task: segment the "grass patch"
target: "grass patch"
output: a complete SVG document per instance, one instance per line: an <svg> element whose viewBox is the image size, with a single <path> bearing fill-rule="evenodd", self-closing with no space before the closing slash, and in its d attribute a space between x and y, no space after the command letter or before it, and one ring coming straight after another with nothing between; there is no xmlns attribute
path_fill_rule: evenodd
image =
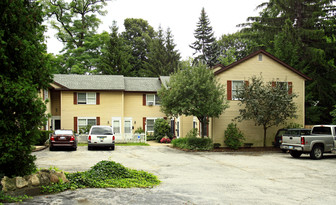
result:
<svg viewBox="0 0 336 205"><path fill-rule="evenodd" d="M22 202L22 201L27 199L31 199L32 197L26 195L20 196L11 196L4 193L2 192L4 191L0 191L0 205L2 205L4 203L9 203Z"/></svg>
<svg viewBox="0 0 336 205"><path fill-rule="evenodd" d="M150 188L160 184L160 182L156 176L147 172L135 170L127 168L120 164L112 161L101 161L95 165L89 170L84 172L66 173L67 179L70 181L67 183L61 181L61 182L47 186L42 186L42 192L49 193L54 193L61 192L68 189L74 190L80 188L131 188L135 187L142 188Z"/></svg>

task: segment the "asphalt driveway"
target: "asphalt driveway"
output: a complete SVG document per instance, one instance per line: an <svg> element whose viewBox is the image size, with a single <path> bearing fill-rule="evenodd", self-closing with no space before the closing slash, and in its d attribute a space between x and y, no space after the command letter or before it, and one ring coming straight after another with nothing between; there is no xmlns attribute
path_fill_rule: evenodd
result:
<svg viewBox="0 0 336 205"><path fill-rule="evenodd" d="M77 151L60 151L52 152L45 150L33 153L37 156L37 166L46 168L53 166L71 172L87 170L96 163L102 160L112 160L120 163L127 167L150 172L158 176L163 184L151 189L85 189L73 191L68 191L54 195L38 196L23 204L336 204L336 191L335 187L336 181L336 156L331 155L322 160L315 161L304 156L299 159L292 158L289 154L277 153L223 153L201 152L185 152L173 149L166 146L132 147L125 147L117 146L115 151L101 150L88 151L86 147L79 147Z"/></svg>

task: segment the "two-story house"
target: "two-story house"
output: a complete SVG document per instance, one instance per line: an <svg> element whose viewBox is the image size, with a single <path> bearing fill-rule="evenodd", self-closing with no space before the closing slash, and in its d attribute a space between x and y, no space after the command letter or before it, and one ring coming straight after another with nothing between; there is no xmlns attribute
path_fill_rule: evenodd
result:
<svg viewBox="0 0 336 205"><path fill-rule="evenodd" d="M153 133L155 120L159 118L164 118L168 120L171 126L171 132L176 136L184 137L191 128L200 128L197 118L192 116L181 116L177 118L168 118L160 110L160 100L157 95L157 91L170 79L166 76L156 78L138 77L126 77L118 75L68 75L58 74L54 76L54 81L51 85L49 91L44 91L44 98L49 98L48 111L52 116L48 123L48 128L55 129L71 129L77 132L88 125L108 125L112 126L118 140L123 140L133 134L136 129L141 128L147 133ZM247 81L253 76L262 76L265 81L287 87L289 92L295 92L299 97L294 99L298 107L298 118L291 121L299 124L304 125L304 115L305 81L310 79L306 76L298 71L282 62L267 52L260 50L226 67L218 65L213 68L216 77L227 89L227 97L230 107L218 118L211 119L207 130L208 135L212 138L215 143L219 143L223 145L224 137L224 132L227 126L239 113L239 101L235 96L246 80ZM237 124L245 135L246 141L254 144L254 146L262 146L263 132L262 127L256 127L253 121L246 121ZM268 130L269 135L275 134L277 127L273 127ZM272 138L268 137L267 145L272 145Z"/></svg>
<svg viewBox="0 0 336 205"><path fill-rule="evenodd" d="M107 125L112 126L116 136L116 140L122 140L130 136L139 127L150 133L154 131L154 124L156 119L161 118L165 118L164 114L160 112L160 102L156 93L167 77L153 78L126 77L118 75L70 75L56 74L50 89L50 101L48 109L52 117L48 123L51 129L71 129L78 133L88 125Z"/></svg>

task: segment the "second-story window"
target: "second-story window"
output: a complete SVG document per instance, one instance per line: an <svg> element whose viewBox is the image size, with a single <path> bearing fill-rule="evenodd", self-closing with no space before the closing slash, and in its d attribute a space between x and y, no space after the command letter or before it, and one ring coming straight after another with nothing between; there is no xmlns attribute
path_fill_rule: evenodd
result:
<svg viewBox="0 0 336 205"><path fill-rule="evenodd" d="M78 104L96 104L96 93L92 93L88 92L89 93L78 93Z"/></svg>
<svg viewBox="0 0 336 205"><path fill-rule="evenodd" d="M244 89L244 81L232 81L232 100L239 100L239 98L237 96L240 91Z"/></svg>
<svg viewBox="0 0 336 205"><path fill-rule="evenodd" d="M160 97L159 99L158 95L154 94L147 94L146 97L146 105L160 105Z"/></svg>

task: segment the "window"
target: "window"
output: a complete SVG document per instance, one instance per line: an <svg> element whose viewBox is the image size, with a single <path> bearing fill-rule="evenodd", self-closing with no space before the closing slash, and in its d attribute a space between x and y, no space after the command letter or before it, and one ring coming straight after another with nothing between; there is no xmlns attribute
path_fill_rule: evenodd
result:
<svg viewBox="0 0 336 205"><path fill-rule="evenodd" d="M288 83L286 82L276 82L276 86L278 87L282 90L288 91Z"/></svg>
<svg viewBox="0 0 336 205"><path fill-rule="evenodd" d="M79 133L85 133L89 130L87 130L88 125L93 126L91 125L96 125L96 118L94 117L90 118L79 118L78 121L78 129Z"/></svg>
<svg viewBox="0 0 336 205"><path fill-rule="evenodd" d="M259 54L258 56L258 60L261 61L263 60L263 58L262 54Z"/></svg>
<svg viewBox="0 0 336 205"><path fill-rule="evenodd" d="M78 104L96 104L96 93L78 93Z"/></svg>
<svg viewBox="0 0 336 205"><path fill-rule="evenodd" d="M158 95L154 94L147 94L146 97L146 105L160 105L160 97L159 99Z"/></svg>
<svg viewBox="0 0 336 205"><path fill-rule="evenodd" d="M125 134L130 134L132 129L132 125L131 127L132 121L130 120L125 120L124 123L124 130Z"/></svg>
<svg viewBox="0 0 336 205"><path fill-rule="evenodd" d="M121 133L120 126L120 120L118 119L114 119L112 123L113 125L113 132L116 134L120 134Z"/></svg>
<svg viewBox="0 0 336 205"><path fill-rule="evenodd" d="M49 90L45 89L43 91L43 99L46 100L48 99L48 91Z"/></svg>
<svg viewBox="0 0 336 205"><path fill-rule="evenodd" d="M232 81L232 100L239 100L237 96L240 91L243 90L244 86L244 81Z"/></svg>
<svg viewBox="0 0 336 205"><path fill-rule="evenodd" d="M154 132L154 127L155 119L147 119L146 127L147 127L146 131L149 132Z"/></svg>

